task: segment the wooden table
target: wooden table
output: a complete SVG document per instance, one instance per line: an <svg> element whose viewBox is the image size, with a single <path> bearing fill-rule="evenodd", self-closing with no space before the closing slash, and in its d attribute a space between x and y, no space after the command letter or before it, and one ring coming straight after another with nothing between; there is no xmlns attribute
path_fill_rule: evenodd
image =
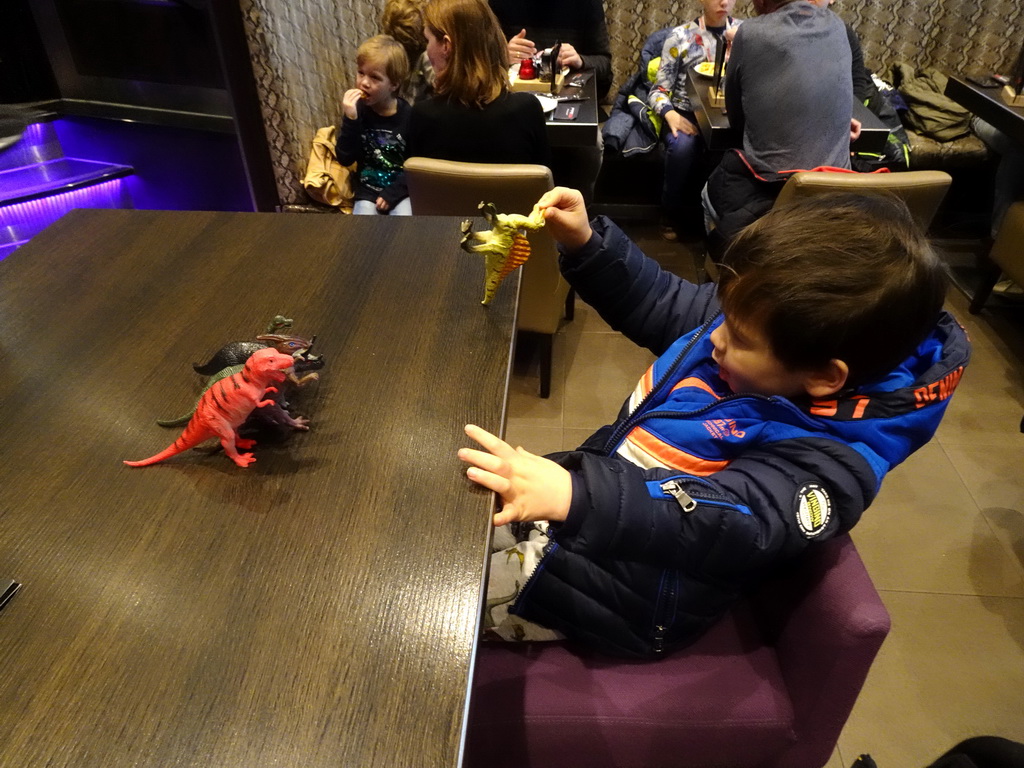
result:
<svg viewBox="0 0 1024 768"><path fill-rule="evenodd" d="M1003 101L997 88L988 89L977 86L960 77L952 76L948 78L944 94L1018 142L1024 145L1024 108L1010 106Z"/></svg>
<svg viewBox="0 0 1024 768"><path fill-rule="evenodd" d="M458 250L458 219L81 210L70 213L0 264L0 316L4 322L0 400L4 405L0 571L25 585L0 613L0 766L93 768L458 766L481 601L493 495L469 484L454 452L467 442L460 428L469 420L498 431L503 425L518 276L509 277L491 307L483 308L483 259ZM189 409L203 381L190 367L230 340L252 338L278 312L295 319L293 333L318 335L314 351L326 356L321 381L293 396L296 410L312 419L312 429L260 450L252 467L240 470L222 454L185 453L154 467L130 469L120 460L149 457L179 434L156 426L153 419Z"/></svg>
<svg viewBox="0 0 1024 768"><path fill-rule="evenodd" d="M696 115L701 135L710 150L721 151L742 146L742 136L732 128L725 110L720 106L712 106L710 98L711 79L697 74L691 67L687 81L687 92ZM860 121L862 125L860 136L850 146L857 151L872 153L882 153L889 134L889 128L863 104L854 100L852 107L852 116Z"/></svg>

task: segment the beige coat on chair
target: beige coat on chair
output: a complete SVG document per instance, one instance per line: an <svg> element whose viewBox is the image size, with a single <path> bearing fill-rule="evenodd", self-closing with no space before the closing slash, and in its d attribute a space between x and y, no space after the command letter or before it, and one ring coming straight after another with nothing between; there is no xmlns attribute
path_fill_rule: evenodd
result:
<svg viewBox="0 0 1024 768"><path fill-rule="evenodd" d="M305 176L302 183L308 195L315 201L339 208L347 213L351 213L354 201L354 195L350 175L355 172L355 164L345 167L336 158L336 127L332 125L318 129L313 140L311 152Z"/></svg>

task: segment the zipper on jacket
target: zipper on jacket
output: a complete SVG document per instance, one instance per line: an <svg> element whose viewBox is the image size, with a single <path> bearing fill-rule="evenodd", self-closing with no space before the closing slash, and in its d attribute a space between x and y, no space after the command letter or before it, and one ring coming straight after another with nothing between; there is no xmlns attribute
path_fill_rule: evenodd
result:
<svg viewBox="0 0 1024 768"><path fill-rule="evenodd" d="M686 356L720 315L720 310L703 324L679 353L658 381L636 407L620 424L611 434L604 447L604 453L608 455L612 454L618 444L635 426L632 422L635 415L642 414L643 410L658 392Z"/></svg>
<svg viewBox="0 0 1024 768"><path fill-rule="evenodd" d="M751 515L752 511L745 505L739 503L715 487L710 481L696 476L686 475L677 475L660 480L648 481L647 486L652 498L675 499L685 514L691 514L696 511L698 505L718 507L727 507L746 515Z"/></svg>
<svg viewBox="0 0 1024 768"><path fill-rule="evenodd" d="M509 613L514 613L517 607L537 579L538 575L544 568L544 562L550 553L554 551L558 546L554 539L549 532L549 538L542 551L535 568L519 590L518 594L509 607Z"/></svg>
<svg viewBox="0 0 1024 768"><path fill-rule="evenodd" d="M664 652L664 640L667 627L660 624L655 627L652 643L652 651L656 654L660 654Z"/></svg>
<svg viewBox="0 0 1024 768"><path fill-rule="evenodd" d="M662 654L665 650L665 637L670 626L674 625L676 610L676 595L678 591L678 573L671 570L665 570L662 575L661 583L659 587L659 597L655 609L655 622L653 630L651 648L654 654Z"/></svg>
<svg viewBox="0 0 1024 768"><path fill-rule="evenodd" d="M671 479L660 484L661 490L673 497L679 504L685 514L689 514L696 510L697 506L697 502L685 491L681 483L675 479Z"/></svg>

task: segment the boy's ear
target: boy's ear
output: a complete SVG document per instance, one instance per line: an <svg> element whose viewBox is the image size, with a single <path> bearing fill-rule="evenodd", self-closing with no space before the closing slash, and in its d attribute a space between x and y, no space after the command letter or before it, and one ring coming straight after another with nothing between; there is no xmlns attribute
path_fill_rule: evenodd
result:
<svg viewBox="0 0 1024 768"><path fill-rule="evenodd" d="M832 395L841 390L845 386L849 373L848 365L841 360L833 358L821 368L809 373L805 379L804 384L805 391L813 398L818 399Z"/></svg>

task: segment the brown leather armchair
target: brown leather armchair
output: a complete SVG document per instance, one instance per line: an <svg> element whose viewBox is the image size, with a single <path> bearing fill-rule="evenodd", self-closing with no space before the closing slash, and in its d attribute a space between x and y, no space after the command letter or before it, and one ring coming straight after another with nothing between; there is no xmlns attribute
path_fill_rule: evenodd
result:
<svg viewBox="0 0 1024 768"><path fill-rule="evenodd" d="M405 169L413 215L453 215L477 218L479 202L493 203L499 212L528 214L539 198L554 186L551 173L546 166L523 164L480 164L413 157L406 160ZM550 393L552 342L563 316L571 319L571 301L567 300L570 288L560 274L554 241L545 229L530 233L531 256L522 269L516 330L538 334L541 341L540 396L546 398Z"/></svg>

